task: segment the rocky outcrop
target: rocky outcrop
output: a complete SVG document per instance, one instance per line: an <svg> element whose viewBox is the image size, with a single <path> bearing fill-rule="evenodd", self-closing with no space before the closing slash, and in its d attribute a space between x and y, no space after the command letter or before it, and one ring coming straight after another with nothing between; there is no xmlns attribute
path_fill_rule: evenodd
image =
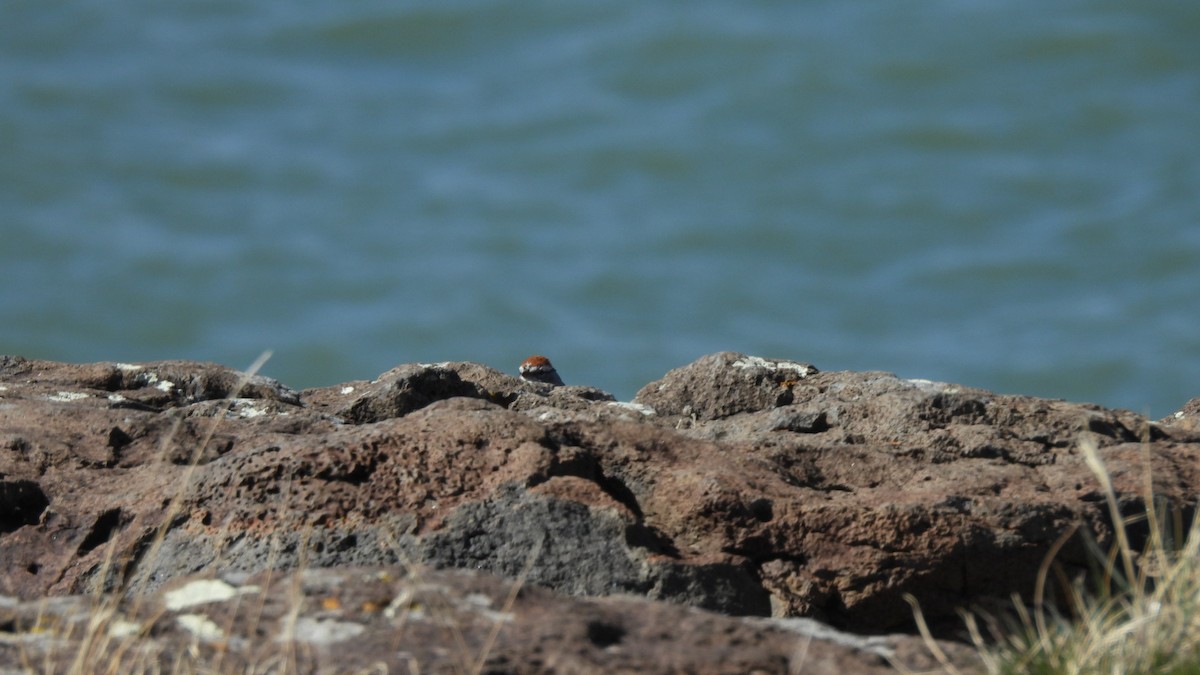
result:
<svg viewBox="0 0 1200 675"><path fill-rule="evenodd" d="M743 619L627 596L587 599L573 598L478 572L342 567L275 573L195 577L174 581L150 598L105 601L81 596L17 603L0 602L0 626L16 640L0 640L0 665L36 664L40 672L287 672L310 673L416 672L449 673L826 673L894 673L893 664L924 673L939 665L920 638L901 636L867 638L844 634L807 619ZM978 668L971 649L948 643L942 647L953 664L969 673Z"/></svg>
<svg viewBox="0 0 1200 675"><path fill-rule="evenodd" d="M1158 495L1190 511L1200 480L1200 433L1188 408L1157 423L1123 411L860 372L821 372L807 364L720 352L670 372L625 404L594 388L533 383L472 363L408 364L375 379L300 392L216 365L184 362L73 365L3 357L0 372L0 593L22 599L119 591L137 597L187 575L399 565L482 571L575 596L633 595L735 615L814 618L846 631L881 634L911 628L912 614L903 594L915 595L928 618L956 622L957 608L1031 593L1039 565L1059 535L1080 523L1103 543L1113 534L1098 485L1076 448L1083 434L1095 439L1128 511L1139 509L1147 459ZM1078 537L1057 556L1068 573L1088 569L1088 554Z"/></svg>

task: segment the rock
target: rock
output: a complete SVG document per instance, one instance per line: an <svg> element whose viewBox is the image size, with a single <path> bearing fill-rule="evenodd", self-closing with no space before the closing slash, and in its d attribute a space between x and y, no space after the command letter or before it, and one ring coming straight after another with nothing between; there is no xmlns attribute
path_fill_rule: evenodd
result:
<svg viewBox="0 0 1200 675"><path fill-rule="evenodd" d="M165 361L148 364L103 363L79 365L30 360L9 356L0 356L0 381L16 381L44 390L52 400L67 401L94 396L105 397L120 407L142 407L158 409L203 401L220 400L234 397L272 400L294 405L300 402L296 393L274 380L256 375L248 375L223 366L190 361Z"/></svg>
<svg viewBox="0 0 1200 675"><path fill-rule="evenodd" d="M1144 456L1150 457L1158 495L1188 509L1200 484L1200 434L1184 423L1153 423L1133 413L868 372L821 372L806 364L725 353L706 356L644 387L630 404L591 387L532 384L476 363L401 365L376 379L300 392L207 363L58 364L7 357L0 361L0 571L0 592L24 599L105 592L158 594L166 583L194 574L421 564L485 571L580 596L629 594L740 615L814 618L844 630L875 635L912 629L912 613L902 596L913 594L936 626L960 626L958 608L1030 596L1040 564L1060 534L1082 522L1104 545L1114 533L1096 480L1075 447L1084 434L1095 439L1130 516L1140 509ZM1087 573L1090 555L1077 537L1057 557L1069 575Z"/></svg>
<svg viewBox="0 0 1200 675"><path fill-rule="evenodd" d="M1178 411L1159 421L1160 425L1169 425L1179 432L1200 432L1200 396L1190 400Z"/></svg>
<svg viewBox="0 0 1200 675"><path fill-rule="evenodd" d="M689 365L668 372L665 377L642 388L635 397L635 402L650 406L661 414L689 416L702 421L717 419L744 412L759 411L788 404L793 401L793 389L818 369L810 364L765 359L732 352L722 352L703 357Z"/></svg>
<svg viewBox="0 0 1200 675"><path fill-rule="evenodd" d="M501 372L471 364L443 363L439 364L408 364L392 369L364 387L347 406L339 408L334 413L350 424L364 424L402 416L426 406L435 401L456 397L471 397L503 403L511 402L519 385L517 378L506 377ZM465 379L459 374L459 370L473 370L473 378Z"/></svg>
<svg viewBox="0 0 1200 675"><path fill-rule="evenodd" d="M419 568L343 568L246 575L223 574L179 579L148 598L73 597L21 602L0 596L0 617L10 649L0 648L0 669L34 662L42 672L65 672L77 668L82 657L90 670L117 672L259 672L281 670L301 672L679 673L892 673L893 663L925 673L938 665L919 638L900 635L866 638L843 634L815 622L746 620L627 596L578 600L515 581L468 571L435 571ZM942 643L959 672L982 672L978 658L965 646Z"/></svg>

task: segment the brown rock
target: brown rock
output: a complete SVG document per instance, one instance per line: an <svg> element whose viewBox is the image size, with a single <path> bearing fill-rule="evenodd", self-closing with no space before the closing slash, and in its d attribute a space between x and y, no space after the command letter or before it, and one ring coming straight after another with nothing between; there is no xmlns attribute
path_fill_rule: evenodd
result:
<svg viewBox="0 0 1200 675"><path fill-rule="evenodd" d="M820 372L808 365L723 353L702 358L643 388L631 404L589 387L541 387L477 364L402 365L375 380L295 393L265 378L249 378L212 364L71 365L3 358L0 369L0 592L26 599L127 588L141 594L193 573L420 563L486 571L579 595L631 594L737 614L813 617L856 632L883 633L911 628L912 616L902 594L913 593L930 619L958 624L956 608L1030 594L1038 567L1057 536L1079 522L1106 543L1113 533L1098 486L1075 447L1083 433L1095 437L1130 514L1140 509L1143 456L1150 456L1157 493L1179 505L1192 505L1200 482L1200 435L1183 425L1157 424L1129 412L986 391L877 373ZM1075 541L1058 556L1070 575L1088 569L1087 552Z"/></svg>
<svg viewBox="0 0 1200 675"><path fill-rule="evenodd" d="M1177 433L1193 433L1200 437L1200 396L1190 400L1178 411L1161 420L1159 424L1172 426Z"/></svg>
<svg viewBox="0 0 1200 675"><path fill-rule="evenodd" d="M663 415L680 415L702 421L717 419L740 413L759 411L792 403L793 390L809 376L817 373L817 369L810 364L760 358L732 352L722 352L700 358L696 362L668 372L665 377L642 388L635 397L635 402L651 406Z"/></svg>
<svg viewBox="0 0 1200 675"><path fill-rule="evenodd" d="M814 622L735 619L716 614L627 596L577 600L517 582L467 571L445 572L408 568L344 568L271 574L207 576L178 580L147 598L71 597L22 603L0 602L0 622L9 638L0 644L0 667L34 663L44 672L67 672L80 665L98 672L275 672L702 673L891 673L895 664L924 673L939 665L920 639L901 635L867 638L840 633ZM981 672L978 658L964 646L941 643L960 672Z"/></svg>

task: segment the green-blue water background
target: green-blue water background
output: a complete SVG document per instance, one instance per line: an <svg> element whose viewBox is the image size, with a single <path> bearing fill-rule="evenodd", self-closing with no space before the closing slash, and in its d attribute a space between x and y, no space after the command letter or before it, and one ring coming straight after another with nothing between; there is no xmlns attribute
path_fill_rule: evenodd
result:
<svg viewBox="0 0 1200 675"><path fill-rule="evenodd" d="M263 371L297 388L370 378L401 362L471 359L510 371L530 352L549 355L569 382L594 384L628 399L640 386L705 353L728 349L813 362L824 370L881 370L1017 393L1085 400L1163 416L1200 391L1200 2L1176 1L668 2L466 1L330 3L126 0L0 1L0 353L69 361L203 359L245 368L266 348L275 352Z"/></svg>

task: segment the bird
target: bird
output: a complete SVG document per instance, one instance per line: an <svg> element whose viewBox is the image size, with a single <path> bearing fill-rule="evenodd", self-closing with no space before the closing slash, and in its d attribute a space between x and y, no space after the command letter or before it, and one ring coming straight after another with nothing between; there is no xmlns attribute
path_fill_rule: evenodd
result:
<svg viewBox="0 0 1200 675"><path fill-rule="evenodd" d="M519 367L519 374L524 381L546 383L556 386L564 386L564 383L548 358L540 355L533 355L524 360Z"/></svg>

